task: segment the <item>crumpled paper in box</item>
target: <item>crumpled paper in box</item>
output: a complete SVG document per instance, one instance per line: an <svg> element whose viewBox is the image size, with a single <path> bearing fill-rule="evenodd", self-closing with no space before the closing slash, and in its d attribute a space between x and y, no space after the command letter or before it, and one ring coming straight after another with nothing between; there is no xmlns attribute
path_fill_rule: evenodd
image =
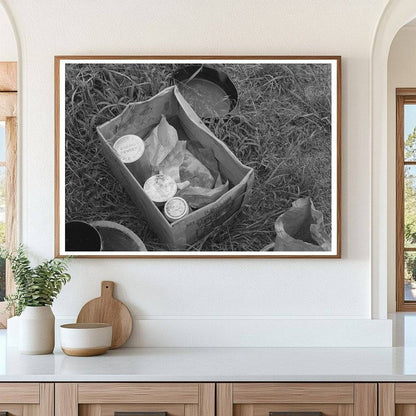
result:
<svg viewBox="0 0 416 416"><path fill-rule="evenodd" d="M229 187L228 181L223 185L217 161L212 150L203 148L197 141L184 141L178 140L178 135L176 129L167 122L166 117L162 115L160 123L153 129L145 140L145 150L144 155L149 161L152 168L152 174L162 173L171 177L177 182L179 190L177 194L186 200L191 208L196 209L200 208L214 201L227 191Z"/></svg>

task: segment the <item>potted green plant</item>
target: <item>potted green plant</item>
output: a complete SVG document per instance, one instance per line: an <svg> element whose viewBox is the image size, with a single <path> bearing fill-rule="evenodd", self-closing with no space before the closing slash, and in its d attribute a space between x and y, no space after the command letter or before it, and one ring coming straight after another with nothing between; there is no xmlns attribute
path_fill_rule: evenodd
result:
<svg viewBox="0 0 416 416"><path fill-rule="evenodd" d="M47 354L52 352L54 348L54 338L55 318L51 309L51 305L63 287L71 279L68 270L68 258L47 260L36 266L32 266L23 246L19 246L15 251L1 250L0 256L10 261L11 268L16 286L16 293L5 297L9 309L13 310L14 314L19 316L19 352L27 354Z"/></svg>

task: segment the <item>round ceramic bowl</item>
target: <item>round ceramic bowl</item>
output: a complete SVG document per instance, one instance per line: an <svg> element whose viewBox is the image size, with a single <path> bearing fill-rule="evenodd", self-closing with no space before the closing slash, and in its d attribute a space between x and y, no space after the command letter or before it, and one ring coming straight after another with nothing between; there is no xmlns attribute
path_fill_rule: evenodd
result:
<svg viewBox="0 0 416 416"><path fill-rule="evenodd" d="M112 335L112 327L110 324L102 323L75 323L69 324L61 325L60 330L61 348L65 354L73 356L91 356L103 354L111 347Z"/></svg>
<svg viewBox="0 0 416 416"><path fill-rule="evenodd" d="M97 229L101 237L103 244L102 251L147 251L147 250L142 240L132 231L128 228L112 221L95 221L90 224L96 229Z"/></svg>

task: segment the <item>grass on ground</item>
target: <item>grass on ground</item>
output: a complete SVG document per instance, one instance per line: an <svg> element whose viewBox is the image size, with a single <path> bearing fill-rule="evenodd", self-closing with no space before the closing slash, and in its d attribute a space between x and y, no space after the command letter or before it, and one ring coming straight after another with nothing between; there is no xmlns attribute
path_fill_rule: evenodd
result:
<svg viewBox="0 0 416 416"><path fill-rule="evenodd" d="M255 180L251 200L232 224L216 230L188 249L202 251L258 251L275 239L274 224L277 217L289 208L293 201L301 197L310 196L318 210L323 212L326 231L331 235L331 83L330 64L218 64L214 65L226 72L236 86L239 96L238 106L231 117L212 122L209 127L219 139L224 141L241 162L255 170ZM69 64L66 69L65 95L66 131L65 151L66 163L65 177L66 221L73 220L93 221L100 220L114 221L128 227L142 239L149 251L166 249L111 172L101 152L96 127L118 115L128 103L146 100L171 85L172 73L179 65L164 64L156 65L130 64Z"/></svg>

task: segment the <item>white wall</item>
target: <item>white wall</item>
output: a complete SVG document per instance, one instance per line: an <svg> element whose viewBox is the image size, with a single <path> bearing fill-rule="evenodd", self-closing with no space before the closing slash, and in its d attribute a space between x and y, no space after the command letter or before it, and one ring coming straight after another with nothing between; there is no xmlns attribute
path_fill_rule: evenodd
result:
<svg viewBox="0 0 416 416"><path fill-rule="evenodd" d="M22 216L22 240L37 257L53 257L54 205L54 124L53 55L220 54L321 55L339 55L343 56L342 234L343 258L339 260L229 260L166 259L72 260L73 279L56 302L54 310L58 317L71 320L86 300L98 295L100 281L108 278L118 283L117 295L129 306L138 323L132 345L347 345L388 345L391 339L391 328L388 321L371 321L370 200L370 89L369 68L372 37L387 0L295 0L228 1L214 0L208 2L133 0L114 1L108 0L39 0L33 3L22 0L0 0L9 7L22 42L21 81L22 100L21 111L22 185L21 194Z"/></svg>
<svg viewBox="0 0 416 416"><path fill-rule="evenodd" d="M0 6L0 61L18 61L18 54L15 36L12 28L10 20L4 8Z"/></svg>
<svg viewBox="0 0 416 416"><path fill-rule="evenodd" d="M388 63L388 157L387 163L388 173L388 183L389 201L388 210L389 214L388 241L388 304L389 312L395 312L396 305L395 300L396 290L395 286L396 282L395 243L395 234L396 230L395 223L396 218L395 213L395 191L396 193L395 180L396 174L395 170L396 148L396 88L416 87L416 25L406 25L396 35L391 45Z"/></svg>

